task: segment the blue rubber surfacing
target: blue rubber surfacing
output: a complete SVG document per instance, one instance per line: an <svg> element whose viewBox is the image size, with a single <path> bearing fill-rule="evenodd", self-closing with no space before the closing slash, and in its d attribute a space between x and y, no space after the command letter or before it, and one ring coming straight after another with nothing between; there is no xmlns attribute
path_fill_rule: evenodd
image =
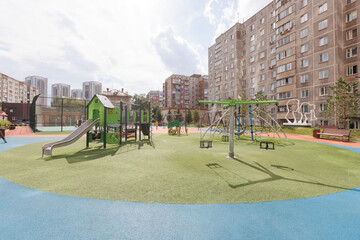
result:
<svg viewBox="0 0 360 240"><path fill-rule="evenodd" d="M226 204L166 204L136 203L83 198L55 194L32 189L10 182L0 178L0 239L230 239L360 239L360 188L343 192L312 198L260 203ZM50 140L55 138L15 138L7 138L8 144L0 144L0 152L22 145Z"/></svg>

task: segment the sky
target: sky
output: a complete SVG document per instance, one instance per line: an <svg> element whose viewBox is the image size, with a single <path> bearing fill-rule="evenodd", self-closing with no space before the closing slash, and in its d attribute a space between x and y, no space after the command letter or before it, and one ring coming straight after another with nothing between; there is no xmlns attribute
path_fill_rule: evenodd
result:
<svg viewBox="0 0 360 240"><path fill-rule="evenodd" d="M136 94L146 93L150 90L162 90L162 82L172 74L190 75L195 74L208 74L207 60L209 47L214 44L215 39L238 21L246 20L267 5L271 0L256 1L250 0L123 0L50 0L0 0L1 11L0 18L0 72L23 82L25 77L35 75L49 78L49 90L52 83L69 83L72 89L81 88L83 81L101 81L103 88L118 89L123 88L131 94Z"/></svg>

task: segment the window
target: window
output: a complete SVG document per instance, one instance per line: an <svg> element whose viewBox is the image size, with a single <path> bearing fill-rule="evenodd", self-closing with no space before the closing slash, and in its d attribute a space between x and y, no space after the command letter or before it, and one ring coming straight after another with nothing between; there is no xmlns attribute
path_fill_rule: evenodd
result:
<svg viewBox="0 0 360 240"><path fill-rule="evenodd" d="M260 23L261 25L265 23L265 18L261 18L260 21Z"/></svg>
<svg viewBox="0 0 360 240"><path fill-rule="evenodd" d="M348 77L350 75L358 74L358 66L356 65L352 65L354 66L348 66L347 69L347 73L346 71Z"/></svg>
<svg viewBox="0 0 360 240"><path fill-rule="evenodd" d="M265 80L265 74L261 74L263 75L260 75L260 80L263 81Z"/></svg>
<svg viewBox="0 0 360 240"><path fill-rule="evenodd" d="M328 104L320 104L320 111L323 112L327 110L328 108Z"/></svg>
<svg viewBox="0 0 360 240"><path fill-rule="evenodd" d="M255 73L255 67L251 67L250 71L251 73Z"/></svg>
<svg viewBox="0 0 360 240"><path fill-rule="evenodd" d="M255 88L251 88L250 92L251 94L255 94Z"/></svg>
<svg viewBox="0 0 360 240"><path fill-rule="evenodd" d="M302 0L301 4L301 8L302 8L308 5L308 0Z"/></svg>
<svg viewBox="0 0 360 240"><path fill-rule="evenodd" d="M319 23L319 31L324 29L328 27L328 19L326 19L322 21Z"/></svg>
<svg viewBox="0 0 360 240"><path fill-rule="evenodd" d="M251 77L251 78L250 80L253 85L255 82L255 77Z"/></svg>
<svg viewBox="0 0 360 240"><path fill-rule="evenodd" d="M276 59L272 59L271 62L271 66L275 66L277 63Z"/></svg>
<svg viewBox="0 0 360 240"><path fill-rule="evenodd" d="M260 59L264 58L265 56L265 52L261 52L260 55Z"/></svg>
<svg viewBox="0 0 360 240"><path fill-rule="evenodd" d="M320 96L323 96L328 95L328 91L327 87L321 87L320 90Z"/></svg>
<svg viewBox="0 0 360 240"><path fill-rule="evenodd" d="M250 60L250 64L251 63L255 61L255 56L251 56Z"/></svg>
<svg viewBox="0 0 360 240"><path fill-rule="evenodd" d="M288 36L287 36L277 41L277 47L279 47L283 45L288 44L291 40L291 35L290 35Z"/></svg>
<svg viewBox="0 0 360 240"><path fill-rule="evenodd" d="M277 94L277 99L281 100L282 99L292 98L291 97L291 92L289 91L287 92L281 92Z"/></svg>
<svg viewBox="0 0 360 240"><path fill-rule="evenodd" d="M232 44L231 47L231 49L234 49L234 44Z"/></svg>
<svg viewBox="0 0 360 240"><path fill-rule="evenodd" d="M305 29L300 32L300 38L304 38L304 37L308 36L309 31L308 28Z"/></svg>
<svg viewBox="0 0 360 240"><path fill-rule="evenodd" d="M273 47L271 50L271 54L277 53L276 52L276 47Z"/></svg>
<svg viewBox="0 0 360 240"><path fill-rule="evenodd" d="M308 59L305 59L301 60L301 66L304 67L308 67L309 65L309 60Z"/></svg>
<svg viewBox="0 0 360 240"><path fill-rule="evenodd" d="M250 41L254 41L255 39L255 35L252 35L250 39Z"/></svg>
<svg viewBox="0 0 360 240"><path fill-rule="evenodd" d="M260 44L261 47L265 46L265 40L262 40Z"/></svg>
<svg viewBox="0 0 360 240"><path fill-rule="evenodd" d="M253 24L252 23L250 30L253 31L255 29L255 25Z"/></svg>
<svg viewBox="0 0 360 240"><path fill-rule="evenodd" d="M271 85L271 90L275 90L276 89L276 85L277 84L273 83Z"/></svg>
<svg viewBox="0 0 360 240"><path fill-rule="evenodd" d="M260 86L259 89L259 91L264 92L265 92L265 86Z"/></svg>
<svg viewBox="0 0 360 240"><path fill-rule="evenodd" d="M301 93L301 97L304 98L308 97L309 95L309 90L302 90Z"/></svg>
<svg viewBox="0 0 360 240"><path fill-rule="evenodd" d="M357 52L357 47L354 47L346 49L346 57L349 58L354 57L358 55L357 53L358 51Z"/></svg>
<svg viewBox="0 0 360 240"><path fill-rule="evenodd" d="M309 45L307 44L305 44L301 46L301 53L307 52L309 47Z"/></svg>
<svg viewBox="0 0 360 240"><path fill-rule="evenodd" d="M242 56L246 56L246 51L245 49L242 53Z"/></svg>
<svg viewBox="0 0 360 240"><path fill-rule="evenodd" d="M320 38L319 42L319 46L323 46L327 44L328 44L328 36L323 36L325 37Z"/></svg>
<svg viewBox="0 0 360 240"><path fill-rule="evenodd" d="M246 80L242 80L242 86L246 86Z"/></svg>
<svg viewBox="0 0 360 240"><path fill-rule="evenodd" d="M235 57L234 53L231 53L231 58L234 58Z"/></svg>
<svg viewBox="0 0 360 240"><path fill-rule="evenodd" d="M301 108L301 112L305 113L309 112L309 106L307 105L302 105Z"/></svg>
<svg viewBox="0 0 360 240"><path fill-rule="evenodd" d="M328 53L322 53L324 54L320 54L320 61L321 63L324 62L328 61Z"/></svg>
<svg viewBox="0 0 360 240"><path fill-rule="evenodd" d="M348 5L356 1L357 0L346 0L346 4Z"/></svg>
<svg viewBox="0 0 360 240"><path fill-rule="evenodd" d="M277 74L277 71L273 71L272 73L272 77L275 78L276 78Z"/></svg>
<svg viewBox="0 0 360 240"><path fill-rule="evenodd" d="M230 68L234 68L234 63L231 63Z"/></svg>
<svg viewBox="0 0 360 240"><path fill-rule="evenodd" d="M264 28L263 30L262 28L260 31L260 36L263 36L265 32Z"/></svg>
<svg viewBox="0 0 360 240"><path fill-rule="evenodd" d="M325 3L324 4L320 6L319 10L319 14L323 13L323 12L327 11L328 7L328 5L329 4Z"/></svg>
<svg viewBox="0 0 360 240"><path fill-rule="evenodd" d="M283 19L284 18L292 13L292 6L290 6L290 7L283 11L279 14L279 20Z"/></svg>
<svg viewBox="0 0 360 240"><path fill-rule="evenodd" d="M347 14L346 15L346 23L350 22L357 19L357 11L355 10Z"/></svg>
<svg viewBox="0 0 360 240"><path fill-rule="evenodd" d="M256 51L255 50L255 46L251 46L250 48L250 52Z"/></svg>
<svg viewBox="0 0 360 240"><path fill-rule="evenodd" d="M246 60L243 60L242 62L242 66L245 66L246 64Z"/></svg>
<svg viewBox="0 0 360 240"><path fill-rule="evenodd" d="M346 40L351 40L357 37L357 28L356 28L346 31Z"/></svg>
<svg viewBox="0 0 360 240"><path fill-rule="evenodd" d="M309 79L309 75L307 73L306 75L302 75L301 78L301 83L307 83Z"/></svg>
<svg viewBox="0 0 360 240"><path fill-rule="evenodd" d="M290 63L282 65L277 68L277 73L281 73L292 69L292 65L293 64Z"/></svg>
<svg viewBox="0 0 360 240"><path fill-rule="evenodd" d="M265 66L264 62L263 64L262 62L260 65L260 70L264 70Z"/></svg>
<svg viewBox="0 0 360 240"><path fill-rule="evenodd" d="M322 70L324 71L320 71L319 74L319 79L327 79L328 77L328 70Z"/></svg>
<svg viewBox="0 0 360 240"><path fill-rule="evenodd" d="M290 78L286 78L278 80L277 81L277 87L285 86L291 84L292 84L292 77L288 77Z"/></svg>
<svg viewBox="0 0 360 240"><path fill-rule="evenodd" d="M301 23L303 23L307 21L308 19L308 14L307 13L305 14L302 16L301 15L300 22Z"/></svg>
<svg viewBox="0 0 360 240"><path fill-rule="evenodd" d="M291 49L286 49L288 50L283 51L278 54L277 55L277 60L281 60L287 57L291 56Z"/></svg>

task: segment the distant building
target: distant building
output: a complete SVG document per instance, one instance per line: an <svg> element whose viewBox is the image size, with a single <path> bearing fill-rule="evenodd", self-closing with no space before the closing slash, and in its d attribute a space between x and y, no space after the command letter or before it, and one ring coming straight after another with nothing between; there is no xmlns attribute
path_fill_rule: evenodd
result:
<svg viewBox="0 0 360 240"><path fill-rule="evenodd" d="M40 76L29 76L25 78L25 81L29 86L36 87L34 88L38 89L39 93L42 98L39 99L42 106L47 104L47 100L46 97L48 97L48 79Z"/></svg>
<svg viewBox="0 0 360 240"><path fill-rule="evenodd" d="M102 92L102 83L95 81L89 81L87 82L83 82L83 97L87 100L91 100L94 95L97 94L101 94Z"/></svg>
<svg viewBox="0 0 360 240"><path fill-rule="evenodd" d="M120 107L120 102L123 102L123 106L127 105L129 108L130 110L131 104L132 96L127 93L129 92L124 92L124 91L123 87L120 92L120 90L113 89L115 90L109 90L109 88L108 87L106 92L105 90L101 95L103 95L107 97L115 107Z"/></svg>
<svg viewBox="0 0 360 240"><path fill-rule="evenodd" d="M2 104L2 109L7 115L8 120L12 122L23 121L29 121L30 111L30 103L9 103L5 102L3 103Z"/></svg>
<svg viewBox="0 0 360 240"><path fill-rule="evenodd" d="M189 76L179 75L173 74L164 81L163 88L164 95L163 100L163 108L178 108L183 109L200 108L204 108L203 104L198 104L198 100L207 100L207 96L208 80L207 76L204 76L196 74Z"/></svg>
<svg viewBox="0 0 360 240"><path fill-rule="evenodd" d="M6 75L0 73L0 100L1 102L10 103L31 103L32 100L34 96L38 94L40 92L34 87L32 87L24 83Z"/></svg>
<svg viewBox="0 0 360 240"><path fill-rule="evenodd" d="M82 89L72 89L71 92L71 97L77 99L83 99L83 93Z"/></svg>
<svg viewBox="0 0 360 240"><path fill-rule="evenodd" d="M8 116L4 111L0 111L0 120L8 120Z"/></svg>
<svg viewBox="0 0 360 240"><path fill-rule="evenodd" d="M54 98L58 97L61 98L69 98L70 96L70 85L62 83L58 83L56 84L52 84L51 87L51 96Z"/></svg>
<svg viewBox="0 0 360 240"><path fill-rule="evenodd" d="M161 91L156 91L153 90L149 91L149 92L146 97L147 99L151 104L152 105L158 105L161 109L163 106L163 92Z"/></svg>

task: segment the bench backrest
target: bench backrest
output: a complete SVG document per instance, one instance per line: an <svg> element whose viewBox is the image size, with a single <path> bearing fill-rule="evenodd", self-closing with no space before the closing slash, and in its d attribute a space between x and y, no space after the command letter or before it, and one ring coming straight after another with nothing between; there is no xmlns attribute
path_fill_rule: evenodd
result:
<svg viewBox="0 0 360 240"><path fill-rule="evenodd" d="M328 128L323 128L323 133L338 134L349 136L350 136L351 130L346 129L342 129Z"/></svg>
<svg viewBox="0 0 360 240"><path fill-rule="evenodd" d="M321 130L322 129L329 128L338 129L338 126L329 126L325 125L327 126L323 125L320 125Z"/></svg>

